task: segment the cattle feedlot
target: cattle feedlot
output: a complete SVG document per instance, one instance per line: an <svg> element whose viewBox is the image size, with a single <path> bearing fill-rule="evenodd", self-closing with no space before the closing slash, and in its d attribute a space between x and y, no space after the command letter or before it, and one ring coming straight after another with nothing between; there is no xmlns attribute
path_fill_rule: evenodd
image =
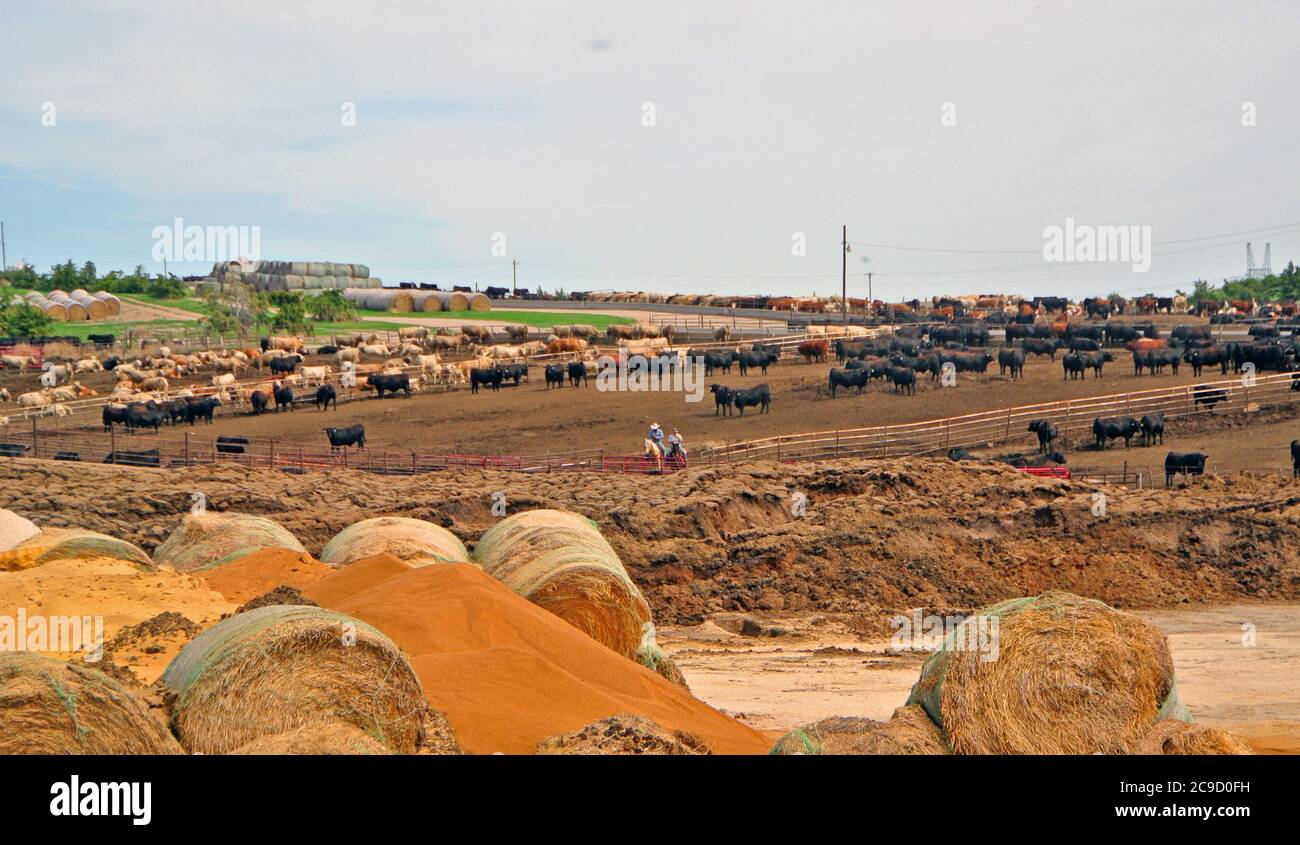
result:
<svg viewBox="0 0 1300 845"><path fill-rule="evenodd" d="M703 8L379 4L250 6L68 4L73 10L23 4L6 13L0 108L0 716L6 805L39 821L193 828L194 793L223 790L212 821L332 830L321 782L408 825L433 807L550 819L588 784L624 815L644 788L695 834L725 815L747 834L758 789L795 801L855 784L888 820L931 816L939 785L952 817L1078 825L1131 815L1207 819L1211 837L1284 807L1281 757L1300 754L1300 229L1294 187L1297 9L1281 3L1164 5L869 4L793 9L763 2ZM639 755L689 757L655 769Z"/></svg>

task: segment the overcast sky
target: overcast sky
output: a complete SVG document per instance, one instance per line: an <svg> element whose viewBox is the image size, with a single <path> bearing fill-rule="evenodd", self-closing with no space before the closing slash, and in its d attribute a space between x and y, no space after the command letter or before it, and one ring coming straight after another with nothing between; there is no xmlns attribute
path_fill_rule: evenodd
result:
<svg viewBox="0 0 1300 845"><path fill-rule="evenodd" d="M985 292L1096 294L1169 290L1245 272L1245 241L1271 242L1275 269L1300 255L1299 5L1293 2L583 3L302 2L134 3L5 0L0 58L0 217L6 224L9 263L95 259L101 270L154 264L152 230L180 216L187 224L260 226L262 258L366 263L384 280L508 284L512 257L526 287L827 294L840 290L840 225L849 226L851 295L865 295L868 269L878 298ZM1044 227L1078 225L1149 225L1156 248L1149 272L1133 273L1128 263L1045 262ZM796 232L807 236L806 256L791 255ZM203 273L211 264L180 264L172 272ZM493 256L494 233L503 233L506 256ZM355 126L344 125L346 103L355 104Z"/></svg>

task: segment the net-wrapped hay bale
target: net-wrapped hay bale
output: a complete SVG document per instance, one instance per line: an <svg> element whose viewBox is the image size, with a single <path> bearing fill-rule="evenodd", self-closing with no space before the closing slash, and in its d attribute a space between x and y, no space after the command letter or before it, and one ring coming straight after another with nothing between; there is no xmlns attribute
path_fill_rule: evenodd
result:
<svg viewBox="0 0 1300 845"><path fill-rule="evenodd" d="M440 563L468 562L471 558L463 543L448 530L425 520L394 516L382 516L357 522L336 534L323 549L319 560L332 566L341 567L362 559L383 553L389 553L413 566L422 566Z"/></svg>
<svg viewBox="0 0 1300 845"><path fill-rule="evenodd" d="M686 731L669 731L648 718L634 714L623 714L602 719L570 733L551 737L540 742L535 752L540 755L709 755L713 752L702 739Z"/></svg>
<svg viewBox="0 0 1300 845"><path fill-rule="evenodd" d="M258 739L295 730L313 722L335 722L355 726L389 750L414 754L424 740L426 702L419 680L401 651L383 634L359 620L318 607L272 605L233 615L200 634L167 666L161 681L175 696L171 722L184 747L193 752L226 753Z"/></svg>
<svg viewBox="0 0 1300 845"><path fill-rule="evenodd" d="M57 560L74 560L94 558L121 560L130 563L142 571L153 572L158 568L148 554L134 544L96 532L69 528L47 528L0 553L0 572L23 570Z"/></svg>
<svg viewBox="0 0 1300 845"><path fill-rule="evenodd" d="M919 705L907 705L896 710L887 723L861 717L830 717L786 733L776 742L769 753L776 755L941 755L949 753L942 732Z"/></svg>
<svg viewBox="0 0 1300 845"><path fill-rule="evenodd" d="M467 309L472 311L485 312L491 310L491 302L489 297L482 293L474 292L476 293L468 294Z"/></svg>
<svg viewBox="0 0 1300 845"><path fill-rule="evenodd" d="M121 302L116 296L109 292L105 291L100 291L93 294L93 296L106 304L110 310L109 314L115 316L121 314Z"/></svg>
<svg viewBox="0 0 1300 845"><path fill-rule="evenodd" d="M107 675L77 663L68 663L27 652L0 653L0 755L34 754L55 755L110 754L183 754L179 745L141 699Z"/></svg>
<svg viewBox="0 0 1300 845"><path fill-rule="evenodd" d="M645 622L642 627L642 638L634 657L637 662L669 681L689 691L689 687L684 676L672 658L657 644L654 622Z"/></svg>
<svg viewBox="0 0 1300 845"><path fill-rule="evenodd" d="M1146 755L1250 755L1254 753L1248 745L1227 731L1180 720L1166 719L1157 723L1138 744L1132 753Z"/></svg>
<svg viewBox="0 0 1300 845"><path fill-rule="evenodd" d="M483 535L475 547L474 559L489 574L520 595L573 625L614 651L633 660L642 641L642 624L651 621L649 606L615 552L591 521L577 514L546 509L521 512L499 522Z"/></svg>
<svg viewBox="0 0 1300 845"><path fill-rule="evenodd" d="M349 275L356 278L364 279L370 277L370 269L367 265L357 264L351 264Z"/></svg>
<svg viewBox="0 0 1300 845"><path fill-rule="evenodd" d="M413 310L419 312L427 312L431 313L441 311L443 306L442 298L435 291L412 291L413 303Z"/></svg>
<svg viewBox="0 0 1300 845"><path fill-rule="evenodd" d="M189 514L155 551L154 558L158 564L170 566L183 573L206 570L232 561L263 548L284 548L296 552L306 552L305 547L285 528L265 517L235 513L206 512L202 514Z"/></svg>
<svg viewBox="0 0 1300 845"><path fill-rule="evenodd" d="M1001 602L963 621L927 661L907 703L920 704L944 732L953 751L962 754L1121 754L1130 752L1160 718L1191 719L1178 697L1173 662L1163 633L1142 619L1063 591L1047 591L1043 595Z"/></svg>

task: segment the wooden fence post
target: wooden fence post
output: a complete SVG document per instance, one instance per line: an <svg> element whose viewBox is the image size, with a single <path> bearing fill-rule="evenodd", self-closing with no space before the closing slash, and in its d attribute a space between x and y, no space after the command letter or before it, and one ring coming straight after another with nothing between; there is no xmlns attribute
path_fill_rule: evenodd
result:
<svg viewBox="0 0 1300 845"><path fill-rule="evenodd" d="M34 416L31 421L32 423L32 454L33 458L39 457L37 426L37 420Z"/></svg>

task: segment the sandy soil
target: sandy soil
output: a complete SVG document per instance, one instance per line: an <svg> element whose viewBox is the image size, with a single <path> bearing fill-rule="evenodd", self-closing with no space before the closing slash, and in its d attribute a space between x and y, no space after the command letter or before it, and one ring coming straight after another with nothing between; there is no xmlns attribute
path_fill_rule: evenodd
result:
<svg viewBox="0 0 1300 845"><path fill-rule="evenodd" d="M162 320L175 320L198 321L202 316L183 309L145 303L127 299L122 299L122 310L120 314L105 322L116 322Z"/></svg>
<svg viewBox="0 0 1300 845"><path fill-rule="evenodd" d="M777 730L834 715L852 715L884 720L907 699L925 654L895 651L887 638L862 638L821 616L751 620L753 636L735 633L711 622L698 626L661 628L659 642L676 660L697 696L760 730ZM1182 694L1197 721L1238 733L1260 753L1300 753L1300 604L1238 604L1139 612L1168 635ZM1244 624L1255 625L1255 646L1243 646Z"/></svg>

